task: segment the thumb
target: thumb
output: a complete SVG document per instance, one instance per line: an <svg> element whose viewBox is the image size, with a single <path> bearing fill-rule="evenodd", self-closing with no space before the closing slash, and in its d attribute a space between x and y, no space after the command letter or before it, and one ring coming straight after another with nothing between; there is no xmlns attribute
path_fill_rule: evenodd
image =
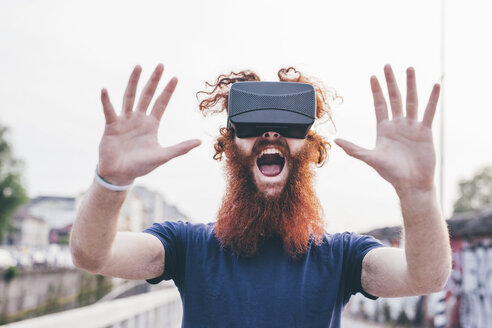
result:
<svg viewBox="0 0 492 328"><path fill-rule="evenodd" d="M340 147L349 155L355 158L365 162L369 165L369 160L370 150L367 149L359 146L351 142L344 139L338 138L336 140L335 138L335 143Z"/></svg>
<svg viewBox="0 0 492 328"><path fill-rule="evenodd" d="M201 141L197 139L191 139L193 140L188 140L169 147L166 147L162 148L161 156L159 161L161 165L174 158L183 155L187 153L192 149L200 145Z"/></svg>

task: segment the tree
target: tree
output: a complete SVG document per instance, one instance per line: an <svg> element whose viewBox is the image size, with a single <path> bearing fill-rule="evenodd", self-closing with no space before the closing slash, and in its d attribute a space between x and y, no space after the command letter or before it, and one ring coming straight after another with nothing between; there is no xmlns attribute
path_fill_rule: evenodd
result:
<svg viewBox="0 0 492 328"><path fill-rule="evenodd" d="M492 205L492 166L481 168L470 180L463 180L459 183L460 195L454 205L454 214L470 211L478 211L488 206Z"/></svg>
<svg viewBox="0 0 492 328"><path fill-rule="evenodd" d="M10 145L6 139L8 128L0 125L0 243L4 234L10 225L12 215L17 209L17 208L28 200L25 190L21 183L21 176L22 162L19 160L13 157Z"/></svg>

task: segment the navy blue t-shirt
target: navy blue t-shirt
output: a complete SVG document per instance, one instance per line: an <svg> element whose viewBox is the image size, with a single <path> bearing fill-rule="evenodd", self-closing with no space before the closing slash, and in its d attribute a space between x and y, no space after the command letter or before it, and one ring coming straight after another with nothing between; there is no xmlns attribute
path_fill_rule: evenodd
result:
<svg viewBox="0 0 492 328"><path fill-rule="evenodd" d="M165 269L161 276L147 280L152 285L164 280L173 280L179 290L183 305L183 327L339 327L341 314L351 295L360 292L370 298L377 298L364 292L361 285L361 272L363 256L372 248L384 245L372 237L349 233L325 234L323 245L317 246L310 246L306 254L300 259L292 259L284 250L280 239L267 240L257 254L249 258L239 257L227 249L222 248L214 233L214 224L192 224L179 221L173 222L156 223L143 231L158 237L165 249Z"/></svg>

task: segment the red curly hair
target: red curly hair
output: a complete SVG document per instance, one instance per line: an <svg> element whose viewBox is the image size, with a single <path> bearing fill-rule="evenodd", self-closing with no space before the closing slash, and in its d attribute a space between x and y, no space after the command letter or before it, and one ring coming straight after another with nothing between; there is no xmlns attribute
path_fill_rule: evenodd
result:
<svg viewBox="0 0 492 328"><path fill-rule="evenodd" d="M227 112L228 108L228 99L230 87L234 82L251 81L261 81L260 77L251 70L245 70L238 72L234 72L219 75L213 83L206 82L206 86L213 89L209 91L198 91L197 98L202 94L207 96L199 102L199 110L205 115ZM294 67L280 68L277 75L280 81L287 82L297 82L310 84L314 87L316 95L316 118L321 119L327 117L329 121L333 124L330 102L342 99L334 89L325 87L321 81L314 77L305 75ZM321 167L325 162L328 155L328 151L331 147L330 143L316 133L310 130L306 140L318 143L318 156L316 164ZM230 133L229 128L220 128L220 134L214 147L215 151L213 158L217 160L221 160L223 156L225 142L234 138L234 133Z"/></svg>

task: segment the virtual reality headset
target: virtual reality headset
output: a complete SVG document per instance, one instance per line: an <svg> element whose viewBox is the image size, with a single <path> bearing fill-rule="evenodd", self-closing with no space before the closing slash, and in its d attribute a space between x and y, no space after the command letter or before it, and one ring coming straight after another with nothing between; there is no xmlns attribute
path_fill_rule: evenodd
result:
<svg viewBox="0 0 492 328"><path fill-rule="evenodd" d="M263 82L250 81L246 82L237 82L231 85L228 100L228 128L233 128L237 137L242 138L259 136L268 131L274 131L285 137L301 139L305 138L316 117L316 97L314 87L309 84L293 82Z"/></svg>

